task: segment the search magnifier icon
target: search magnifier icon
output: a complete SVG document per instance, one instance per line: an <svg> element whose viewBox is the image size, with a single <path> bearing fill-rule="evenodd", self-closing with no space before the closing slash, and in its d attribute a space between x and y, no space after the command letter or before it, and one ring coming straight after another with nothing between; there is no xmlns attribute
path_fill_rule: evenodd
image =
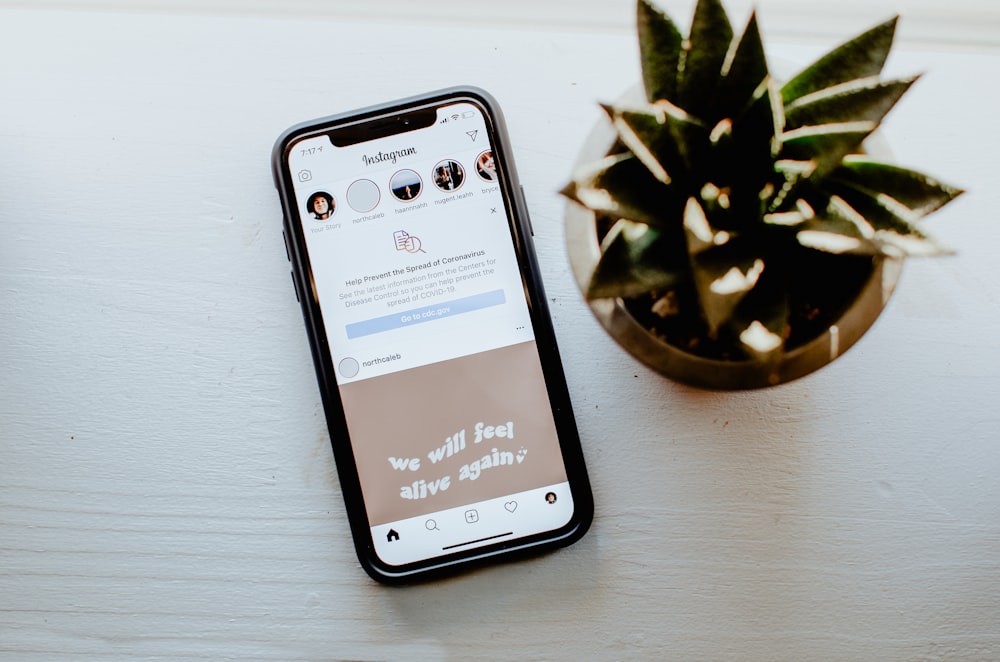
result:
<svg viewBox="0 0 1000 662"><path fill-rule="evenodd" d="M425 523L425 528L428 530L440 530L437 525L436 521L433 519L428 519Z"/></svg>

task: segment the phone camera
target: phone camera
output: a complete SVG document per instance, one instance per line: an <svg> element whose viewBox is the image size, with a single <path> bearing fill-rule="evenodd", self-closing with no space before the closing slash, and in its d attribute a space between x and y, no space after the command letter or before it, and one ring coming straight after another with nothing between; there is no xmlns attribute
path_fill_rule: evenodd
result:
<svg viewBox="0 0 1000 662"><path fill-rule="evenodd" d="M300 182L308 182L312 180L312 175L311 171L307 170L300 170L297 175Z"/></svg>

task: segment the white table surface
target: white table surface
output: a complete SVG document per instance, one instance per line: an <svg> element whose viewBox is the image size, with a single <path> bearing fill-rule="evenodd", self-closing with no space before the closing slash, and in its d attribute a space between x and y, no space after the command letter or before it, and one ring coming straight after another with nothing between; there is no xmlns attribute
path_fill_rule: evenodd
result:
<svg viewBox="0 0 1000 662"><path fill-rule="evenodd" d="M4 3L0 14L0 660L652 659L869 660L1000 659L1000 194L997 189L1000 26L993 4L919 2L911 29L904 18L893 73L928 72L890 117L884 132L899 162L932 172L971 191L927 224L957 256L908 262L895 297L871 333L834 365L790 385L749 393L712 393L679 386L643 368L616 346L593 320L572 283L563 246L561 187L581 141L600 114L594 102L612 99L639 77L629 2L615 2L622 15L592 1L561 23L571 5L516 2L506 20L490 23L491 5L469 5L451 17L441 2L415 18L409 3L343 5L296 2L288 15L271 5L220 1L209 5L105 2ZM294 122L458 83L474 83L495 94L506 112L595 492L597 515L591 532L575 547L415 588L383 588L364 575L354 556L299 308L292 290L268 159L273 139ZM778 0L776 57L797 62L883 19L893 2L828 4L822 23Z"/></svg>

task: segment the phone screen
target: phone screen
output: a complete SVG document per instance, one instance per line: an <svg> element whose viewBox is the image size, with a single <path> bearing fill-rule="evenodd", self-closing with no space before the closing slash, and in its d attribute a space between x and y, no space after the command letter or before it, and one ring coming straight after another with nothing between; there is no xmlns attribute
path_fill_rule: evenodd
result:
<svg viewBox="0 0 1000 662"><path fill-rule="evenodd" d="M459 98L392 115L392 121L407 123L410 116L421 126L365 140L365 128L378 126L379 118L368 118L353 127L352 140L338 140L336 130L306 136L290 144L285 152L312 279L313 295L318 302L376 555L387 566L400 566L564 528L574 518L574 504L545 379L523 274L526 258L517 253L517 229L506 183L492 116L475 98Z"/></svg>

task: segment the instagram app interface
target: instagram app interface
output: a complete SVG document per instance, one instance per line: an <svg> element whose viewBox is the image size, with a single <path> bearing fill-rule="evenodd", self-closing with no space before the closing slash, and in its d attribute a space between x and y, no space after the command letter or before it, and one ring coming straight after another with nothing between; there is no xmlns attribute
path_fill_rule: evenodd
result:
<svg viewBox="0 0 1000 662"><path fill-rule="evenodd" d="M335 146L325 134L294 143L288 155L307 249L359 473L376 551L386 564L399 565L559 528L571 519L573 508L534 337L486 116L476 103L462 101L437 107L437 120L428 127L342 147Z"/></svg>

